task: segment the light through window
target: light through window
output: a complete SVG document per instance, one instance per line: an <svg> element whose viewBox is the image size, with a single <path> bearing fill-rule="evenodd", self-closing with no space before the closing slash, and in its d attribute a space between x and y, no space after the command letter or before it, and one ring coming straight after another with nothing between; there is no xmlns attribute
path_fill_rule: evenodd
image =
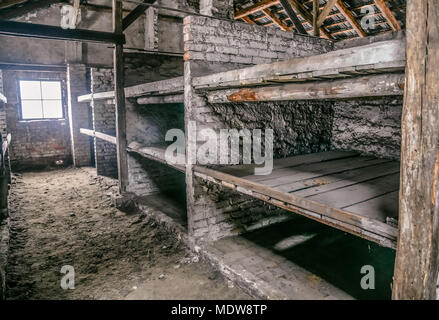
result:
<svg viewBox="0 0 439 320"><path fill-rule="evenodd" d="M20 88L21 108L21 115L23 120L36 119L58 119L63 118L63 110L61 86L61 81L33 81L21 80L19 83Z"/></svg>

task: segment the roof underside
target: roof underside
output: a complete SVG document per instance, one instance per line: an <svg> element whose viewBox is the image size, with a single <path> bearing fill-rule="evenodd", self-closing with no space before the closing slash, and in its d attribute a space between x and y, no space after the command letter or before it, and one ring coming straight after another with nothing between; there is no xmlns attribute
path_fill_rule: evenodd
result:
<svg viewBox="0 0 439 320"><path fill-rule="evenodd" d="M341 40L359 37L373 36L402 29L405 29L406 0L338 0L323 23L321 31L322 35L335 40ZM240 19L248 23L253 23L267 27L272 26L293 31L295 27L288 15L280 0L235 0L236 15L248 11L253 12ZM313 34L312 20L313 0L287 0L287 1L308 33ZM320 0L320 11L324 8L329 0ZM258 8L259 5L262 10L247 10L250 8Z"/></svg>
<svg viewBox="0 0 439 320"><path fill-rule="evenodd" d="M377 35L405 28L406 0L337 0L334 6L325 19L320 30L322 37L338 40ZM234 0L236 16L242 16L239 20L254 24L278 28L293 32L296 28L281 2L286 3L297 16L308 34L313 35L312 16L313 0ZM39 8L62 2L72 2L67 0L0 0L0 19L11 19ZM329 0L320 0L320 11L324 8ZM88 3L82 0L81 3Z"/></svg>

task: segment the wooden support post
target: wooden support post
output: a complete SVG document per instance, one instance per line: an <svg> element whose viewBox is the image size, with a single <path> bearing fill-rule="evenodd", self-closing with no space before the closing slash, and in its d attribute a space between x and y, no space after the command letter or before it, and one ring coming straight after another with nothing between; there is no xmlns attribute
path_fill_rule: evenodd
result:
<svg viewBox="0 0 439 320"><path fill-rule="evenodd" d="M435 0L407 0L407 55L406 84L402 123L401 184L399 206L399 235L397 249L393 288L393 299L436 299L436 287L438 276L439 246L439 111L438 103L439 99L439 74L437 70L439 66L439 2Z"/></svg>
<svg viewBox="0 0 439 320"><path fill-rule="evenodd" d="M117 149L118 170L119 184L119 189L120 193L125 193L128 182L128 173L127 154L126 149L127 145L126 136L126 116L125 101L124 78L124 67L123 44L116 44L114 51L114 62L115 94L116 116L116 127ZM116 34L122 34L122 0L112 0L113 12L113 32Z"/></svg>
<svg viewBox="0 0 439 320"><path fill-rule="evenodd" d="M320 29L318 25L318 18L319 14L320 2L319 0L313 0L313 24L314 36L320 37Z"/></svg>

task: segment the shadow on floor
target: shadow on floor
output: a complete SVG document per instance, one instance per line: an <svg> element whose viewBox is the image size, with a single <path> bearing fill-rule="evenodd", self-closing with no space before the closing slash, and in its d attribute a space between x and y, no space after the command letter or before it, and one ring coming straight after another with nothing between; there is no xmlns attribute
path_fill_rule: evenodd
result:
<svg viewBox="0 0 439 320"><path fill-rule="evenodd" d="M294 216L292 220L263 228L244 235L243 237L254 243L272 251L313 273L357 299L390 299L395 255L395 251L391 249L382 247L374 243L335 229L301 216ZM375 271L375 290L363 290L360 284L362 279L366 274L361 274L361 268L366 265L373 266Z"/></svg>

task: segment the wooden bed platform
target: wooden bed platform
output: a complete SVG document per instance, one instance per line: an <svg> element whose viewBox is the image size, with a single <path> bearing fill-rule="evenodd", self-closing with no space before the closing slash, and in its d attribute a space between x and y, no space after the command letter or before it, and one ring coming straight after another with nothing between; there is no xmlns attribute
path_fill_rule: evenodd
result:
<svg viewBox="0 0 439 320"><path fill-rule="evenodd" d="M194 171L196 176L259 199L295 213L301 214L310 218L388 247L395 249L398 229L386 221L396 221L398 212L399 171L400 167L399 162L360 155L354 152L331 151L285 158L274 161L274 169L270 175L262 176L254 175L255 165L242 165L218 168L210 168L195 166Z"/></svg>

